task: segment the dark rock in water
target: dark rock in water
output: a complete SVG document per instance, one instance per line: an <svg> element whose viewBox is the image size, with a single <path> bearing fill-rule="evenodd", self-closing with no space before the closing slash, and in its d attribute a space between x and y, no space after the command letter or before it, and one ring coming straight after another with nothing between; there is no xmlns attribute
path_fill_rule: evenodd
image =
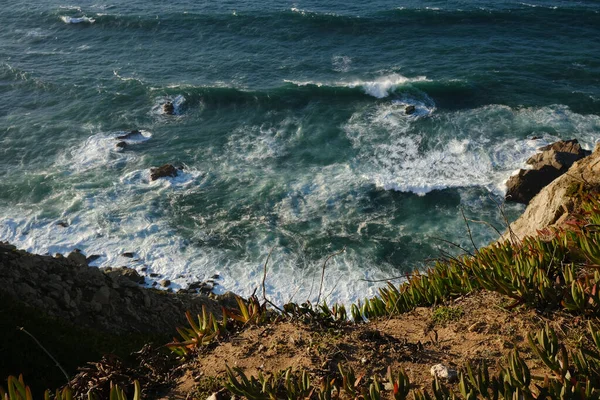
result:
<svg viewBox="0 0 600 400"><path fill-rule="evenodd" d="M220 279L220 275L218 274L213 274L215 275L211 276L211 279L216 280L216 279Z"/></svg>
<svg viewBox="0 0 600 400"><path fill-rule="evenodd" d="M132 258L134 257L134 253L132 252L125 252L120 255L127 258Z"/></svg>
<svg viewBox="0 0 600 400"><path fill-rule="evenodd" d="M163 104L163 111L165 114L172 115L175 113L175 108L172 102L165 102L167 103Z"/></svg>
<svg viewBox="0 0 600 400"><path fill-rule="evenodd" d="M121 141L116 144L116 146L117 148L122 149L126 148L129 145L126 142L122 141Z"/></svg>
<svg viewBox="0 0 600 400"><path fill-rule="evenodd" d="M405 109L405 114L407 115L411 115L415 113L416 111L416 107L413 105L407 105Z"/></svg>
<svg viewBox="0 0 600 400"><path fill-rule="evenodd" d="M530 140L538 140L542 138L543 137L537 136L532 136L534 137L530 138Z"/></svg>
<svg viewBox="0 0 600 400"><path fill-rule="evenodd" d="M565 141L559 141L547 146L540 148L541 152L531 157L527 162L534 168L527 170L520 170L518 174L510 177L507 183L507 187L506 200L509 201L527 204L544 187L563 174L577 161L591 154L591 151L583 150L576 139Z"/></svg>
<svg viewBox="0 0 600 400"><path fill-rule="evenodd" d="M150 277L155 278L160 276L160 274L154 273L150 273Z"/></svg>
<svg viewBox="0 0 600 400"><path fill-rule="evenodd" d="M102 257L101 255L91 255L86 258L86 262L89 264Z"/></svg>
<svg viewBox="0 0 600 400"><path fill-rule="evenodd" d="M167 279L160 281L160 285L163 287L169 287L171 285L171 281Z"/></svg>
<svg viewBox="0 0 600 400"><path fill-rule="evenodd" d="M162 166L157 168L151 168L150 173L151 171L151 180L153 181L160 178L167 177L176 177L178 173L178 169L173 166L174 165L168 164L166 164Z"/></svg>
<svg viewBox="0 0 600 400"><path fill-rule="evenodd" d="M116 137L117 140L125 140L129 139L134 136L139 135L142 133L138 130L133 130L128 133Z"/></svg>
<svg viewBox="0 0 600 400"><path fill-rule="evenodd" d="M60 226L65 228L69 226L70 225L66 222L62 221L59 222L55 225Z"/></svg>
<svg viewBox="0 0 600 400"><path fill-rule="evenodd" d="M506 184L507 186L506 201L516 202L526 204L548 184L561 175L558 170L550 166L544 166L538 169L527 170L521 169L518 174L510 177Z"/></svg>

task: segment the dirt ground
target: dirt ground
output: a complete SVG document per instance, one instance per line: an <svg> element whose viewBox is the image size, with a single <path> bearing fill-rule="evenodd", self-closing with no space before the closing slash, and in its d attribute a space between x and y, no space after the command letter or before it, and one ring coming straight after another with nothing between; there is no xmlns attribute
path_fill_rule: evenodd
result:
<svg viewBox="0 0 600 400"><path fill-rule="evenodd" d="M469 361L474 367L485 361L490 369L490 373L496 373L501 369L506 356L512 349L517 348L533 374L542 377L548 372L540 361L535 359L527 343L527 334L538 330L548 322L569 343L571 336L574 344L578 330L586 328L575 319L554 314L552 321L546 321L543 316L530 309L506 310L508 301L497 293L479 292L462 297L442 306L416 309L409 313L387 319L381 319L362 324L351 324L336 329L311 326L297 322L280 322L265 326L247 328L238 335L202 351L186 365L186 372L175 387L164 399L204 399L222 386L226 372L226 366L240 368L248 375L275 373L289 368L308 370L313 377L335 376L339 363L353 368L357 376L369 377L375 374L385 376L388 365L394 371L404 368L415 387L430 388L432 379L430 372L432 366L439 363L460 371Z"/></svg>

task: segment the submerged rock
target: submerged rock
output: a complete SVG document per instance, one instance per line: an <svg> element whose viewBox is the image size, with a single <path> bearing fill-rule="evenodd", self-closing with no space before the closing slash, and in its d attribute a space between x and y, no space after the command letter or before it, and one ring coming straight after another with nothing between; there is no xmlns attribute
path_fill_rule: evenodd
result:
<svg viewBox="0 0 600 400"><path fill-rule="evenodd" d="M405 107L405 114L407 115L411 115L415 113L416 111L416 107L413 105L409 105Z"/></svg>
<svg viewBox="0 0 600 400"><path fill-rule="evenodd" d="M122 141L121 141L117 143L116 146L119 149L123 149L127 147L129 145L126 142Z"/></svg>
<svg viewBox="0 0 600 400"><path fill-rule="evenodd" d="M173 166L174 165L168 164L163 165L163 166L155 168L151 168L150 173L151 171L151 179L152 181L165 177L176 177L178 173L178 169Z"/></svg>
<svg viewBox="0 0 600 400"><path fill-rule="evenodd" d="M574 139L566 141L559 141L547 146L540 148L542 152L535 155L527 160L527 164L532 165L532 169L521 169L518 174L510 177L506 183L507 187L506 200L526 204L547 185L563 174L577 161L591 154L592 152L582 149L577 140Z"/></svg>

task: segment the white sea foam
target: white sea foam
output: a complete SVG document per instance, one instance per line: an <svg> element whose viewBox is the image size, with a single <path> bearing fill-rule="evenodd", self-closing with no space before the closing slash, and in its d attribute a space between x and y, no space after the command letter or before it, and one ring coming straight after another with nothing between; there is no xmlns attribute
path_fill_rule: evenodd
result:
<svg viewBox="0 0 600 400"><path fill-rule="evenodd" d="M187 218L196 224L190 227L180 226L169 217L181 198L205 186L206 174L190 165L176 178L150 182L147 169L127 163L122 174L108 174L113 181L99 189L89 185L75 185L29 209L0 205L0 215L20 216L0 221L0 239L9 241L24 249L40 253L67 253L78 247L87 255L97 254L103 256L94 263L99 266L126 266L161 275L157 279L170 279L175 289L193 281L204 280L216 273L221 275L217 292L230 290L246 296L261 285L264 261L273 245L272 223L298 250L307 247L307 237L325 237L330 233L351 239L368 234L376 227L389 228L388 215L362 215L356 202L362 188L375 184L384 188L422 193L439 188L479 185L500 193L503 180L540 146L559 138L578 137L589 149L600 136L600 116L577 114L562 106L517 109L496 105L470 110L439 112L432 103L408 98L373 105L354 114L343 129L356 149L357 157L349 162L315 167L297 174L292 181L285 181L287 193L273 206L272 215L245 214L216 226L190 210L185 210ZM317 300L322 260L308 259L301 251L290 251L290 246L276 244L270 259L267 280L267 296L278 304L290 301ZM242 167L262 168L261 152L273 157L286 153L286 144L302 137L301 121L291 118L273 126L246 127L230 135L225 153L231 163ZM384 265L358 268L369 257L350 249L328 261L322 298L346 303L357 300L358 295L372 295L381 284L363 281L387 278ZM92 135L92 147L114 146L118 133ZM225 230L225 246L196 245L193 240L219 236ZM256 230L247 238L229 234L248 223L269 228ZM418 107L423 107L423 114L406 116L403 107L411 102ZM70 157L86 149L88 142L75 146L67 153ZM308 226L306 235L294 234L296 225ZM341 216L357 222L340 229ZM132 250L136 257L130 260L119 255ZM246 158L233 157L236 152L249 152ZM247 251L241 253L227 249L236 246ZM543 140L526 140L533 135L542 136ZM57 222L68 222L68 227L57 226ZM109 140L105 146L101 144L104 137ZM68 171L69 164L58 165ZM259 259L249 253L265 255ZM403 226L393 226L401 233ZM148 140L145 133L139 140Z"/></svg>
<svg viewBox="0 0 600 400"><path fill-rule="evenodd" d="M65 16L61 16L60 19L64 22L68 24L74 24L87 23L92 24L96 21L92 18L86 17L87 16L77 17Z"/></svg>
<svg viewBox="0 0 600 400"><path fill-rule="evenodd" d="M388 96L399 87L416 82L428 81L427 76L419 76L410 78L397 74L391 74L372 80L358 80L346 82L347 81L327 82L303 81L289 80L285 80L285 82L294 84L300 86L314 85L318 87L326 86L335 87L362 88L366 94L370 95L377 98L384 98Z"/></svg>
<svg viewBox="0 0 600 400"><path fill-rule="evenodd" d="M367 178L382 188L401 191L408 191L423 195L433 190L454 187L482 186L501 195L505 189L504 183L514 170L524 166L525 160L535 152L537 148L559 138L545 131L559 131L562 137L577 137L589 148L598 138L598 117L575 114L564 107L550 107L514 110L505 106L488 106L477 109L437 115L436 131L424 134L417 127L418 120L405 117L402 108L398 109L391 104L379 105L366 113L356 113L345 127L347 135L359 152L358 170ZM525 140L515 138L515 130L544 137L540 140Z"/></svg>
<svg viewBox="0 0 600 400"><path fill-rule="evenodd" d="M121 148L117 147L117 143L124 142L128 145L134 145L150 139L152 135L150 132L142 130L139 134L130 135L125 139L117 139L117 137L127 134L129 132L103 133L98 133L91 136L82 144L74 147L68 150L62 155L58 157L57 164L63 166L67 166L71 171L78 172L84 172L101 167L112 167L121 165L131 159L136 157L134 153L130 152L124 152Z"/></svg>
<svg viewBox="0 0 600 400"><path fill-rule="evenodd" d="M332 57L332 67L334 71L339 72L346 72L350 71L351 67L352 59L348 56L337 55Z"/></svg>

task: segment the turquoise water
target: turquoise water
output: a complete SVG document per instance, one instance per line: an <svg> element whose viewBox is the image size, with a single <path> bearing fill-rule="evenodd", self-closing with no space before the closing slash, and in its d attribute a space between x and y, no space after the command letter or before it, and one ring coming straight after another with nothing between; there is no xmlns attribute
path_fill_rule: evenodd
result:
<svg viewBox="0 0 600 400"><path fill-rule="evenodd" d="M172 280L175 288L220 273L218 291L233 290L248 296L260 283L267 254L271 251L267 289L276 301L315 299L323 261L331 253L347 250L328 261L324 291L329 300L348 301L373 292L381 283L367 282L401 275L454 248L440 239L471 247L462 213L503 230L506 222L497 205L503 200L504 182L540 146L560 138L577 138L590 149L600 137L600 4L595 1L311 1L281 2L267 1L175 2L137 1L118 3L49 1L3 4L0 16L0 238L39 253L68 252L75 248L103 256L93 264L100 266L125 265ZM148 169L168 162L186 167L178 178L150 182ZM486 224L470 222L476 244L481 246L498 237ZM143 131L123 150L117 149L115 136L135 128ZM524 207L507 204L505 216L513 220ZM162 103L175 101L176 115L162 114ZM415 105L415 115L404 115L406 105ZM127 250L137 253L133 260L119 255Z"/></svg>

